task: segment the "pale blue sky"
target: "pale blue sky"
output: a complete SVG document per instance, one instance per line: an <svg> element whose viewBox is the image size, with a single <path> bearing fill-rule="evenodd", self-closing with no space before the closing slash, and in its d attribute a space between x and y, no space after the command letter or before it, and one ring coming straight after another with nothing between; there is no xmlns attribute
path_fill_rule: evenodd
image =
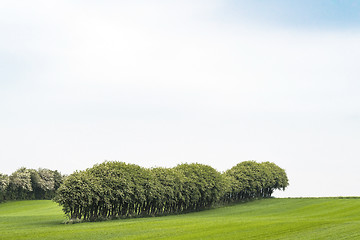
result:
<svg viewBox="0 0 360 240"><path fill-rule="evenodd" d="M321 29L339 29L359 27L360 23L360 2L355 0L320 0L286 1L288 0L246 1L241 0L239 1L234 0L232 1L228 1L229 5L227 6L232 6L231 16L243 18L245 16L247 20L256 22L260 24L275 25L291 28L320 30Z"/></svg>
<svg viewBox="0 0 360 240"><path fill-rule="evenodd" d="M172 167L181 162L198 162L210 165L223 171L244 160L271 161L286 169L290 180L290 187L284 192L275 193L279 196L320 196L359 195L357 187L360 177L357 171L360 167L358 146L360 142L360 75L359 60L360 52L359 1L260 1L85 1L4 1L0 2L0 148L1 172L9 174L20 167L57 169L64 173L87 168L106 159L135 163L145 167L162 166Z"/></svg>

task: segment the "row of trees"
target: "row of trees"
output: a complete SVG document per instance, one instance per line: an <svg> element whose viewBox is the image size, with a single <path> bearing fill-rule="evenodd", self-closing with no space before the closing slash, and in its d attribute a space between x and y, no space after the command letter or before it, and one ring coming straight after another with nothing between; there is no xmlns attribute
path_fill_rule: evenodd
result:
<svg viewBox="0 0 360 240"><path fill-rule="evenodd" d="M285 171L273 163L268 162L258 163L254 161L247 161L238 164L224 173L219 172L210 166L196 163L190 164L181 164L173 168L144 168L137 165L120 162L106 162L96 165L84 171L77 171L67 177L58 190L54 200L62 206L69 219L80 219L90 221L105 218L111 218L178 213L200 210L214 205L247 200L257 198L269 198L275 189L285 189L288 185L288 180Z"/></svg>
<svg viewBox="0 0 360 240"><path fill-rule="evenodd" d="M0 174L0 202L6 200L18 200L41 199L52 199L55 195L56 190L58 189L63 181L63 177L60 172L47 169L40 169L36 170L34 169L20 168L9 176L4 174Z"/></svg>

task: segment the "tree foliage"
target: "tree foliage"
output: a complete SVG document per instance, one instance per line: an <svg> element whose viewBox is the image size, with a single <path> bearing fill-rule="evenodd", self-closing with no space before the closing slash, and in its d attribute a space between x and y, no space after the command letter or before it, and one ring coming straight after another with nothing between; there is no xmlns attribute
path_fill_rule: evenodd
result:
<svg viewBox="0 0 360 240"><path fill-rule="evenodd" d="M55 192L59 187L63 181L63 177L58 171L54 171L47 169L28 169L23 167L19 169L14 172L9 176L0 173L0 201L11 200L41 199L51 199L55 196Z"/></svg>
<svg viewBox="0 0 360 240"><path fill-rule="evenodd" d="M8 187L9 183L9 176L0 173L0 202L4 200L5 200L6 195L6 191Z"/></svg>
<svg viewBox="0 0 360 240"><path fill-rule="evenodd" d="M144 168L134 164L127 164L123 162L107 161L82 171L77 171L67 177L58 189L54 200L62 206L69 219L77 219L91 221L102 219L179 213L199 210L213 206L214 204L234 202L258 198L270 197L275 189L286 189L288 182L285 171L273 163L258 163L254 161L242 162L222 174L210 166L198 163L186 164L181 164L173 168ZM39 184L44 188L40 180ZM38 171L40 178L42 174Z"/></svg>
<svg viewBox="0 0 360 240"><path fill-rule="evenodd" d="M224 175L229 178L231 182L229 188L228 186L225 201L237 201L247 199L263 197L271 197L271 196L275 189L284 190L288 185L288 179L285 171L273 163L268 162L258 163L254 161L246 161L238 164L225 172Z"/></svg>

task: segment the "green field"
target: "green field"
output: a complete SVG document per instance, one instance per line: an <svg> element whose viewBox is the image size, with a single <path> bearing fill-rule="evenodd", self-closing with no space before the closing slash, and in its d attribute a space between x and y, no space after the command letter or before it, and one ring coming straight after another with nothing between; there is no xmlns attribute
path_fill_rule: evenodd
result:
<svg viewBox="0 0 360 240"><path fill-rule="evenodd" d="M63 224L65 219L60 207L53 202L47 200L19 201L0 203L0 239L92 239L223 239L360 239L360 198L309 198L307 199L264 199L200 212L169 216L118 220L102 222L90 222L78 224Z"/></svg>

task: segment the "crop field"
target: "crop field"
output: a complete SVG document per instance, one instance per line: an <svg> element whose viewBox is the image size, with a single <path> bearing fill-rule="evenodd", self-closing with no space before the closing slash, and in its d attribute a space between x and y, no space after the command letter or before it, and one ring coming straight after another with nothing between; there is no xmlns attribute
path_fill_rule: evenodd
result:
<svg viewBox="0 0 360 240"><path fill-rule="evenodd" d="M360 239L360 198L323 198L275 199L269 199L259 200L187 214L156 217L124 219L100 222L88 222L76 224L63 224L66 219L60 207L55 203L49 200L17 201L0 203L0 239L89 239L206 239Z"/></svg>

